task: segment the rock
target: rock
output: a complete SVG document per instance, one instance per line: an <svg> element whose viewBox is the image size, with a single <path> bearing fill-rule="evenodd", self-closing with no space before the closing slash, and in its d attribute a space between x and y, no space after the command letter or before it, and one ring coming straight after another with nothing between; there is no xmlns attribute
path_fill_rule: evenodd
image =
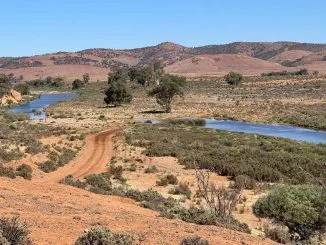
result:
<svg viewBox="0 0 326 245"><path fill-rule="evenodd" d="M21 93L19 93L19 92L15 90L11 90L9 93L10 96L18 102L20 102L22 99Z"/></svg>
<svg viewBox="0 0 326 245"><path fill-rule="evenodd" d="M21 101L22 101L22 97L20 93L14 90L11 90L8 94L2 97L0 101L0 104L4 105L12 103L17 103Z"/></svg>

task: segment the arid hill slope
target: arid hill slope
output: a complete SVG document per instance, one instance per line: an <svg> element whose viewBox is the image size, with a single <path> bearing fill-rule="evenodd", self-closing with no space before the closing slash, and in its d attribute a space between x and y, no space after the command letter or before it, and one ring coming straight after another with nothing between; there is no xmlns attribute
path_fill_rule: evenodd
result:
<svg viewBox="0 0 326 245"><path fill-rule="evenodd" d="M221 59L221 62L210 63L209 67L201 66L195 66L183 67L181 74L185 75L190 74L195 74L199 76L206 75L217 74L222 75L230 71L230 68L234 70L243 72L246 75L255 75L263 72L270 71L275 67L275 70L289 70L289 67L296 67L300 68L308 65L311 69L315 68L324 73L326 64L326 44L317 44L286 42L277 42L273 43L263 42L240 42L222 45L213 45L189 48L181 45L169 42L165 42L155 46L125 50L101 49L89 49L77 52L62 52L30 57L22 57L14 58L6 57L0 58L0 73L8 74L12 73L17 77L24 76L24 79L37 79L44 78L48 76L60 76L70 81L76 78L81 78L82 74L86 72L90 73L92 81L106 79L107 73L114 67L127 67L148 65L158 59L162 59L166 65L167 71L175 71L176 67L183 66L189 62L189 60L204 59L210 60L212 55L219 55L226 54L233 59L234 63L230 66L228 59ZM250 57L256 59L252 68L251 63L243 62L244 56L246 56L248 61ZM263 61L269 61L269 65Z"/></svg>

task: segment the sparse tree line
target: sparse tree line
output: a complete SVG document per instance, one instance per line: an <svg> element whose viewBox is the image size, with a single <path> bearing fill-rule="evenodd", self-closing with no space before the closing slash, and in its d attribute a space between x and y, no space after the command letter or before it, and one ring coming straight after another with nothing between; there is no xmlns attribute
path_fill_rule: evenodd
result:
<svg viewBox="0 0 326 245"><path fill-rule="evenodd" d="M184 77L165 74L163 68L165 67L161 61L156 61L153 65L144 67L138 69L134 68L127 70L118 69L109 74L108 81L109 88L105 92L106 97L104 101L107 105L118 106L124 103L130 103L132 100L132 95L129 89L141 86L147 89L147 95L155 98L157 103L163 108L165 112L171 112L171 105L175 96L183 97L183 89L186 80Z"/></svg>

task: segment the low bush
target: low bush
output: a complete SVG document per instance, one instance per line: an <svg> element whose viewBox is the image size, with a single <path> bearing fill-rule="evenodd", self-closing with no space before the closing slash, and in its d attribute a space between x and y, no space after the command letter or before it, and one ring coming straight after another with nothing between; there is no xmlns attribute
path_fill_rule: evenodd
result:
<svg viewBox="0 0 326 245"><path fill-rule="evenodd" d="M178 183L178 180L176 176L172 174L167 174L169 175L166 175L160 178L156 183L158 186L167 186L169 184L174 185Z"/></svg>
<svg viewBox="0 0 326 245"><path fill-rule="evenodd" d="M33 170L32 170L31 166L30 166L26 164L23 164L19 166L18 167L16 170L16 175L19 176L23 177L25 179L31 180L32 178L32 174Z"/></svg>
<svg viewBox="0 0 326 245"><path fill-rule="evenodd" d="M111 163L110 165L109 172L113 177L115 179L119 180L123 182L125 181L125 178L123 176L123 167L121 166L115 166L115 164Z"/></svg>
<svg viewBox="0 0 326 245"><path fill-rule="evenodd" d="M110 181L111 175L108 173L103 173L101 174L95 174L89 175L85 177L86 183L92 187L93 192L97 192L105 194L105 193L109 193L112 189L112 185L111 180Z"/></svg>
<svg viewBox="0 0 326 245"><path fill-rule="evenodd" d="M283 182L292 184L309 183L315 182L312 178L299 168L302 167L317 179L321 181L326 181L326 168L322 167L326 160L326 145L320 144L319 145L293 141L284 139L209 129L193 128L189 131L187 128L168 125L152 125L143 124L137 125L127 134L131 144L145 148L144 152L147 156L154 157L172 156L178 158L178 162L186 167L191 169L195 167L202 169L209 169L223 176L230 176L234 178L241 175L260 182ZM167 185L167 181L164 179L157 181L159 185ZM247 182L247 188L253 188L254 182L252 181Z"/></svg>
<svg viewBox="0 0 326 245"><path fill-rule="evenodd" d="M168 123L172 125L177 125L194 126L205 126L206 124L206 120L204 119L199 118L197 119L174 119L168 120Z"/></svg>
<svg viewBox="0 0 326 245"><path fill-rule="evenodd" d="M169 193L175 195L185 195L189 200L191 197L191 189L189 187L188 183L179 183L178 186L175 187L170 190Z"/></svg>
<svg viewBox="0 0 326 245"><path fill-rule="evenodd" d="M181 241L180 245L209 245L209 242L207 240L200 238L202 237L196 236L190 236L185 238Z"/></svg>
<svg viewBox="0 0 326 245"><path fill-rule="evenodd" d="M238 85L242 82L243 78L243 76L241 74L233 72L229 72L231 73L227 74L224 78L227 83L231 85Z"/></svg>
<svg viewBox="0 0 326 245"><path fill-rule="evenodd" d="M257 182L248 176L244 175L238 175L240 176L236 176L234 180L234 185L233 183L232 187L240 190L242 189L246 189L251 190L255 188L257 183L255 183Z"/></svg>
<svg viewBox="0 0 326 245"><path fill-rule="evenodd" d="M10 167L6 167L0 164L0 176L7 177L12 179L16 178L16 173L14 169Z"/></svg>
<svg viewBox="0 0 326 245"><path fill-rule="evenodd" d="M144 173L148 174L153 173L157 173L158 171L158 170L156 166L151 166L147 168L146 168L144 172Z"/></svg>
<svg viewBox="0 0 326 245"><path fill-rule="evenodd" d="M7 245L29 245L33 244L29 237L29 232L25 223L21 223L17 217L13 218L8 218L2 217L4 218L0 218L0 244Z"/></svg>
<svg viewBox="0 0 326 245"><path fill-rule="evenodd" d="M271 226L269 225L265 225L264 228L264 232L266 237L272 240L282 244L287 244L291 242L291 237L289 233L285 227L275 225Z"/></svg>
<svg viewBox="0 0 326 245"><path fill-rule="evenodd" d="M97 227L93 227L87 232L81 236L75 241L75 245L130 245L132 244L132 240L130 235L121 233L116 233L112 232L108 229L105 227L99 226L95 226Z"/></svg>
<svg viewBox="0 0 326 245"><path fill-rule="evenodd" d="M50 152L48 155L49 160L43 163L39 164L39 169L47 173L55 171L60 167L64 166L65 165L71 161L77 155L77 151L67 148L66 149L65 147L60 150L62 152L59 154L54 151Z"/></svg>
<svg viewBox="0 0 326 245"><path fill-rule="evenodd" d="M83 182L79 180L74 180L72 175L69 175L64 178L64 179L60 181L60 183L69 185L75 187L82 189L85 189L87 187L87 183Z"/></svg>
<svg viewBox="0 0 326 245"><path fill-rule="evenodd" d="M102 174L86 176L85 178L85 182L75 181L73 180L72 176L68 176L60 182L79 188L85 189L98 194L107 195L112 195L126 197L130 198L140 203L140 206L146 208L160 212L160 215L169 219L178 218L184 221L204 225L215 225L232 229L244 232L251 232L246 225L240 223L234 219L226 220L222 218L217 218L211 211L201 208L192 208L188 209L181 206L178 201L170 197L166 198L158 192L151 190L142 191L130 189L126 189L122 187L113 187L110 179L111 175L108 173L102 173Z"/></svg>

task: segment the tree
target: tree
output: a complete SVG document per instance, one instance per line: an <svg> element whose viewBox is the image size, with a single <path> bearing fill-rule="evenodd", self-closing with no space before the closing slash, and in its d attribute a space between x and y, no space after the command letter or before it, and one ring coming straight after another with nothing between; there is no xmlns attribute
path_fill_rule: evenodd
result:
<svg viewBox="0 0 326 245"><path fill-rule="evenodd" d="M183 92L182 87L184 86L186 79L183 77L171 75L165 75L159 80L159 84L148 92L148 96L155 97L158 104L162 106L166 113L172 112L171 111L171 104L175 96L183 96Z"/></svg>
<svg viewBox="0 0 326 245"><path fill-rule="evenodd" d="M152 68L148 66L146 66L139 69L132 68L128 70L128 75L131 82L137 83L143 86L147 86L153 82L154 78L154 74Z"/></svg>
<svg viewBox="0 0 326 245"><path fill-rule="evenodd" d="M163 76L164 72L164 64L162 60L156 60L153 65L153 69L155 82L159 81L159 79Z"/></svg>
<svg viewBox="0 0 326 245"><path fill-rule="evenodd" d="M72 84L72 89L78 89L85 86L85 82L79 79L75 79Z"/></svg>
<svg viewBox="0 0 326 245"><path fill-rule="evenodd" d="M8 77L4 74L0 74L0 98L1 98L9 92L11 88L11 85Z"/></svg>
<svg viewBox="0 0 326 245"><path fill-rule="evenodd" d="M51 85L53 87L63 87L64 85L64 79L61 77L57 77L53 79Z"/></svg>
<svg viewBox="0 0 326 245"><path fill-rule="evenodd" d="M224 78L227 83L231 85L236 85L240 84L243 79L243 76L241 74L233 72L231 72L227 74Z"/></svg>
<svg viewBox="0 0 326 245"><path fill-rule="evenodd" d="M164 72L163 68L164 68L163 62L160 60L156 60L153 64L149 66L145 66L139 69L134 68L130 68L128 72L128 75L131 82L135 82L142 85L143 86L147 86L151 85L158 84L159 79L163 76Z"/></svg>
<svg viewBox="0 0 326 245"><path fill-rule="evenodd" d="M318 186L308 185L288 186L284 185L275 188L269 195L261 198L254 204L253 209L254 214L259 217L263 217L272 219L279 224L287 226L291 234L299 236L299 241L307 240L316 232L321 231L326 228L326 193L324 189Z"/></svg>
<svg viewBox="0 0 326 245"><path fill-rule="evenodd" d="M84 75L83 73L83 80L84 84L88 84L90 80L90 76L89 73L85 73Z"/></svg>
<svg viewBox="0 0 326 245"><path fill-rule="evenodd" d="M19 92L23 95L29 95L30 93L30 88L28 84L24 83L19 83L21 84L16 84L18 85L14 86L14 90L18 91Z"/></svg>
<svg viewBox="0 0 326 245"><path fill-rule="evenodd" d="M121 69L109 74L108 81L109 86L107 90L105 92L106 97L104 98L104 102L109 105L117 106L122 104L123 103L130 103L132 100L132 96L130 93L126 83L126 75Z"/></svg>

